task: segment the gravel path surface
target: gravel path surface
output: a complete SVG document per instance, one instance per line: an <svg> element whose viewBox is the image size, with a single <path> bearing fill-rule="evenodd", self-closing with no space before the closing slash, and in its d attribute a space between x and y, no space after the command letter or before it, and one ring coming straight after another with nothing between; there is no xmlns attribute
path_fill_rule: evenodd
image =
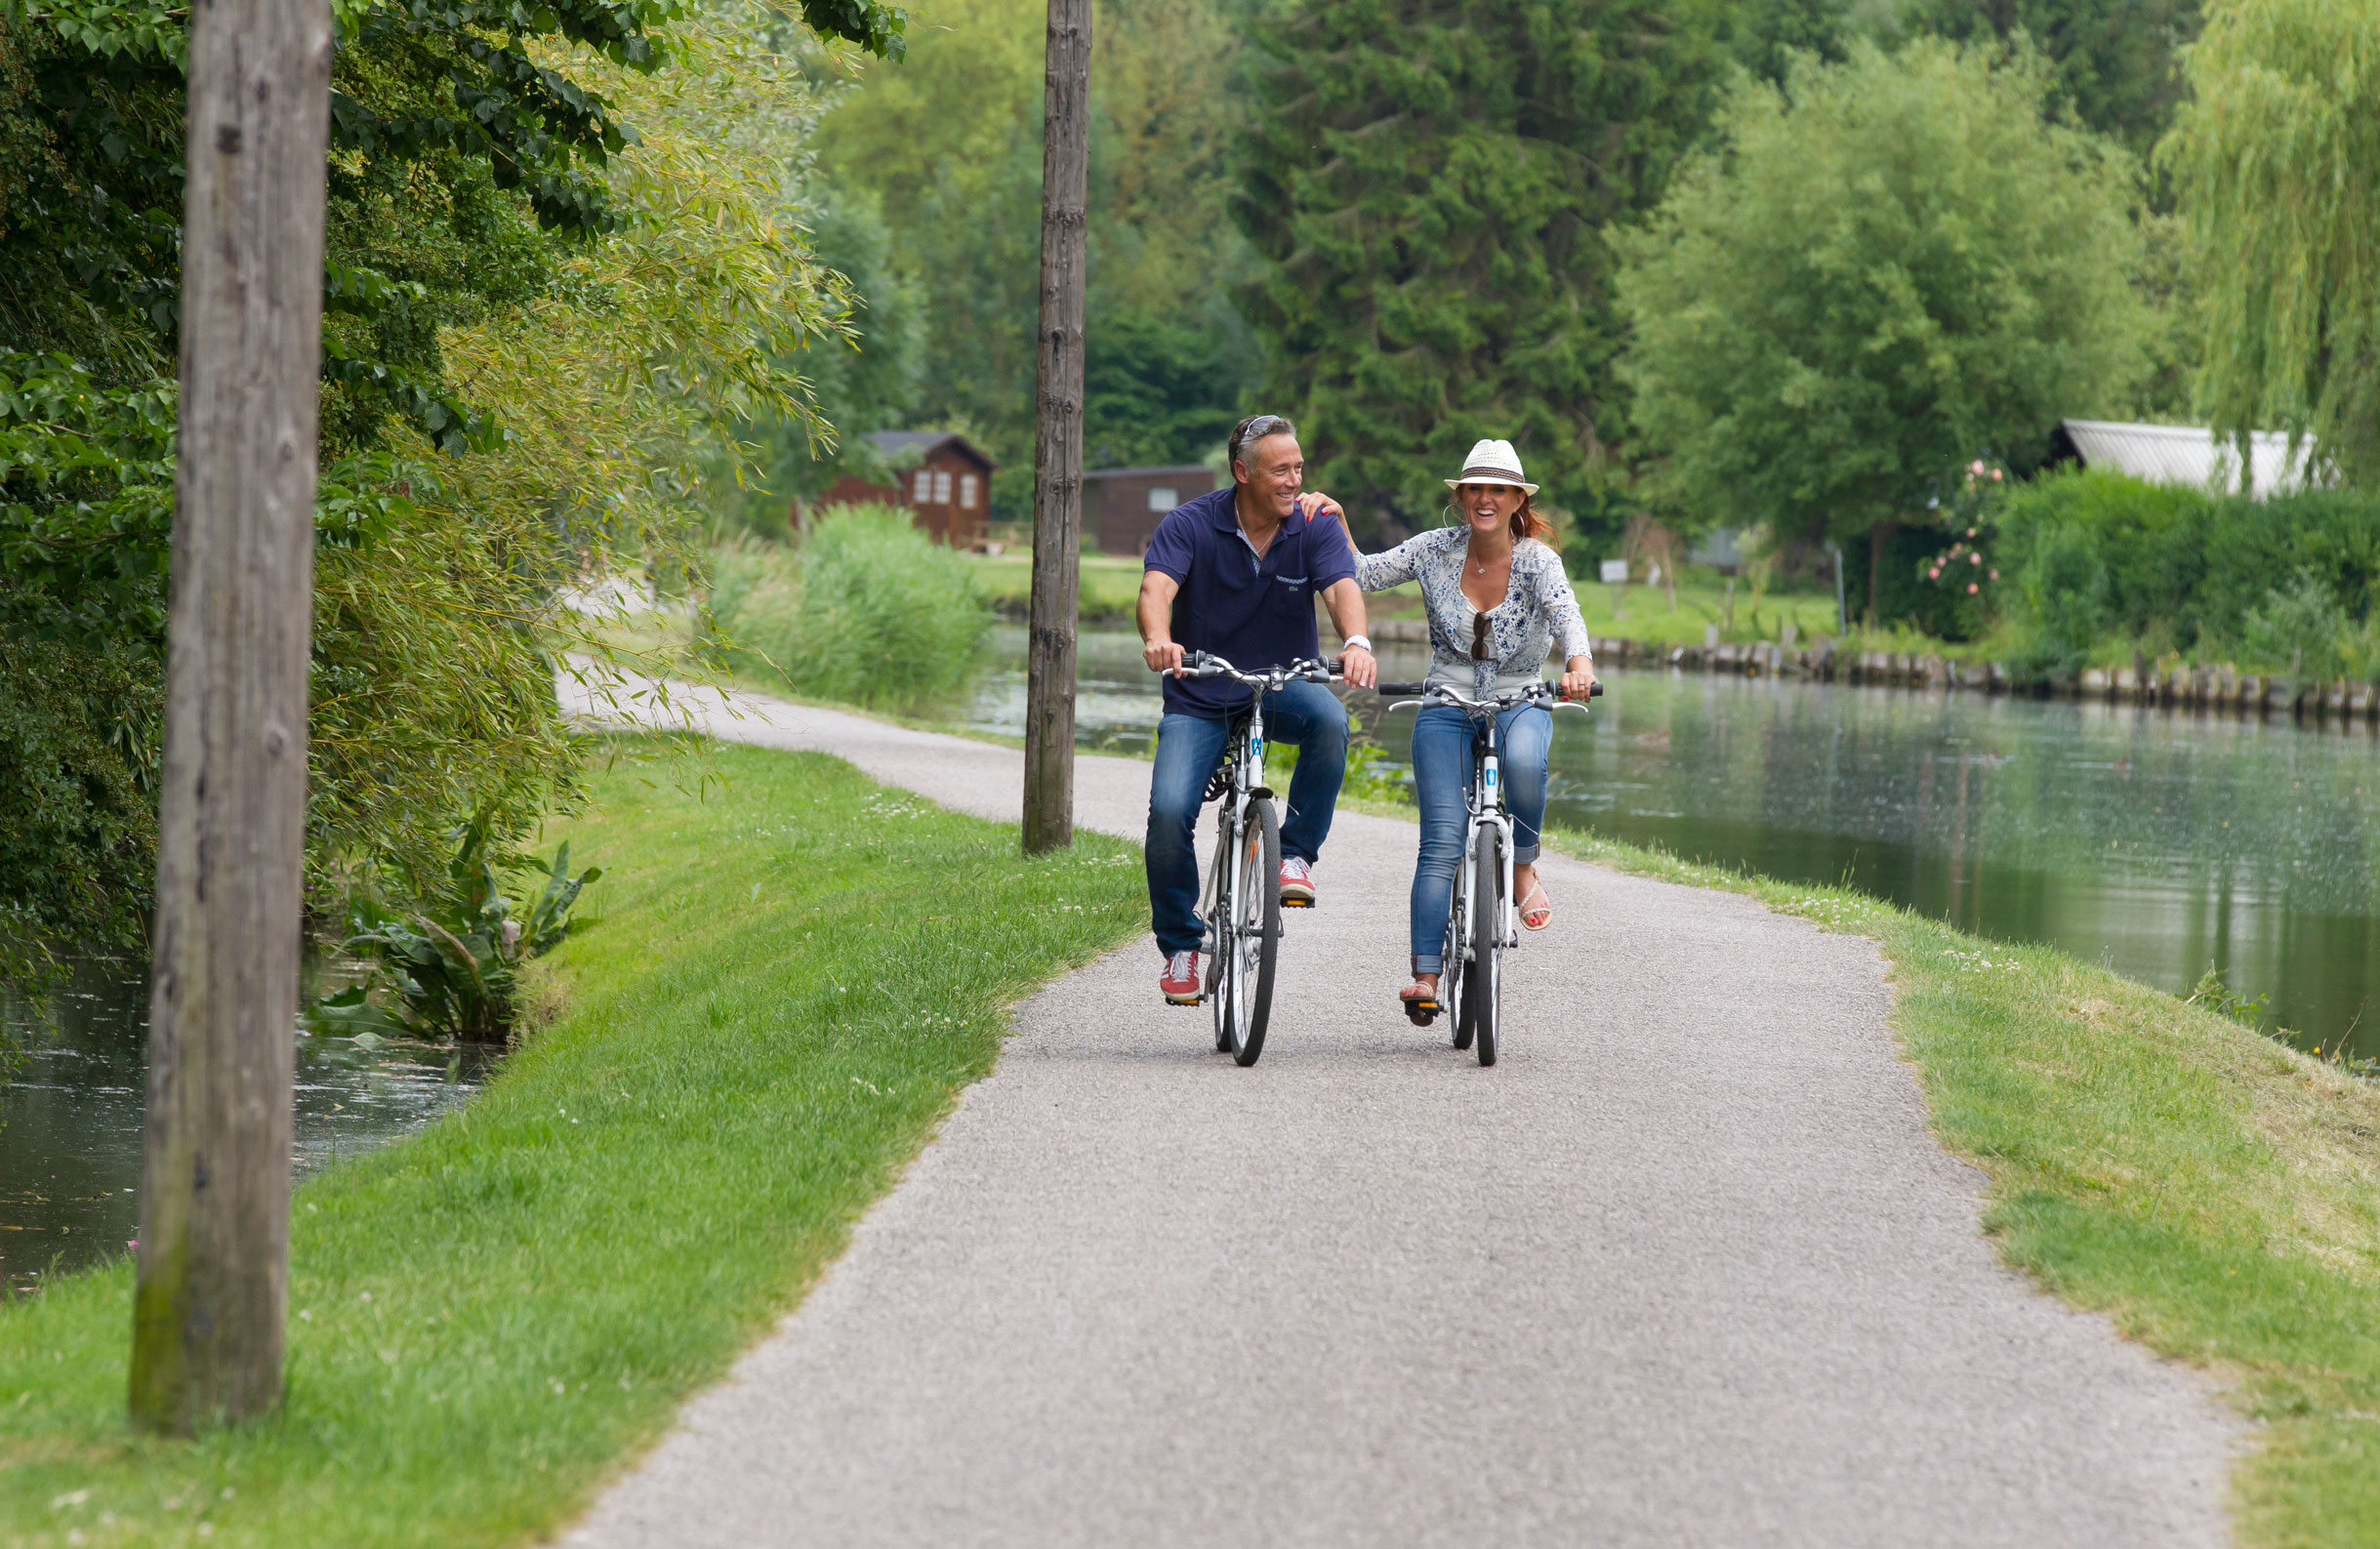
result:
<svg viewBox="0 0 2380 1549"><path fill-rule="evenodd" d="M1888 1032L1885 970L1873 943L1768 913L1749 901L1548 859L1555 924L1509 958L1507 1048L1487 1071L1397 1013L1413 826L1343 815L1317 870L1323 907L1289 917L1272 1038L1252 1071L1213 1053L1208 1013L1160 1005L1146 940L1055 984L1020 1006L1007 1049L802 1306L601 1499L566 1541L585 1546L925 1545L1848 1545L2171 1546L2224 1543L2223 1482L2239 1433L2195 1375L2161 1364L2003 1270L1976 1230L1982 1176L1941 1152ZM802 708L717 722L733 739L826 752L958 809L1014 821L1022 760L1007 750ZM1137 838L1145 816L1147 765L1088 756L1079 761L1079 821Z"/></svg>

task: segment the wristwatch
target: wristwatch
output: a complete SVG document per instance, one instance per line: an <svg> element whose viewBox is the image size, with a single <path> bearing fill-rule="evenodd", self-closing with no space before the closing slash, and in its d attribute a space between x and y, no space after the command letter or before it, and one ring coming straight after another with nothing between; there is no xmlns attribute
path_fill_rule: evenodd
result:
<svg viewBox="0 0 2380 1549"><path fill-rule="evenodd" d="M1353 649L1360 648L1368 652L1373 652L1373 645L1368 636L1360 633L1345 638L1342 643L1344 649Z"/></svg>

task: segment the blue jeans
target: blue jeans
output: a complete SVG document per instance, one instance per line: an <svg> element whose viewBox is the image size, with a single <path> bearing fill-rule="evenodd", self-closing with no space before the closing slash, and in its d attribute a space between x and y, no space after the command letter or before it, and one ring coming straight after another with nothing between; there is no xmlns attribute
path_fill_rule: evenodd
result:
<svg viewBox="0 0 2380 1549"><path fill-rule="evenodd" d="M1461 861L1469 817L1465 795L1477 734L1469 714L1449 706L1425 708L1416 714L1410 753L1420 818L1419 853L1411 895L1411 945L1415 973L1442 972L1449 910L1457 868ZM1513 864L1533 864L1538 855L1545 802L1551 715L1543 707L1524 705L1500 713L1498 740L1505 808L1514 825Z"/></svg>
<svg viewBox="0 0 2380 1549"><path fill-rule="evenodd" d="M1226 718L1168 713L1160 721L1145 849L1153 926L1160 950L1168 954L1199 949L1206 929L1196 913L1199 897L1195 827L1205 790L1223 754L1232 725ZM1283 857L1313 861L1329 832L1344 774L1347 721L1344 706L1322 684L1296 681L1266 697L1264 708L1266 739L1296 745L1300 749L1281 834Z"/></svg>

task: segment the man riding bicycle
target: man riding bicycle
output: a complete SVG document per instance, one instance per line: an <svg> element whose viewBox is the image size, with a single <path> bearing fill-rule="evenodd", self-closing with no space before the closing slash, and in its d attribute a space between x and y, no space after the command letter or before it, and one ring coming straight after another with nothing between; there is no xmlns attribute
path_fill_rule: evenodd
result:
<svg viewBox="0 0 2380 1549"><path fill-rule="evenodd" d="M1312 599L1319 593L1344 643L1343 679L1361 689L1376 681L1353 551L1337 519L1316 519L1298 508L1304 469L1294 428L1286 418L1267 415L1240 421L1228 440L1232 485L1177 506L1150 539L1136 613L1148 667L1166 674L1145 850L1154 933L1166 960L1160 991L1173 1004L1197 1004L1203 993L1198 958L1206 928L1197 912L1199 885L1193 832L1206 791L1227 744L1233 716L1247 708L1252 690L1228 678L1184 679L1174 674L1188 650L1211 652L1248 671L1258 671L1320 655ZM1281 831L1281 903L1311 907L1316 897L1312 869L1331 826L1344 771L1347 723L1344 706L1319 682L1293 682L1267 697L1263 712L1269 735L1300 749Z"/></svg>

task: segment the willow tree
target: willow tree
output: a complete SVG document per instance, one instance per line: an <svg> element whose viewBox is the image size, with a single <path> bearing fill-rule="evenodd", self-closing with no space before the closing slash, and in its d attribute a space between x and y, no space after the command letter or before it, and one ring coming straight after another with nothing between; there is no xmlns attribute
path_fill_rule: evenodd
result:
<svg viewBox="0 0 2380 1549"><path fill-rule="evenodd" d="M2193 98L2158 152L2177 183L2201 307L2203 346L2202 405L2219 430L2236 435L2273 426L2313 437L2330 465L2359 483L2380 480L2380 9L2366 0L2229 0L2208 10L2204 34L2183 57Z"/></svg>

